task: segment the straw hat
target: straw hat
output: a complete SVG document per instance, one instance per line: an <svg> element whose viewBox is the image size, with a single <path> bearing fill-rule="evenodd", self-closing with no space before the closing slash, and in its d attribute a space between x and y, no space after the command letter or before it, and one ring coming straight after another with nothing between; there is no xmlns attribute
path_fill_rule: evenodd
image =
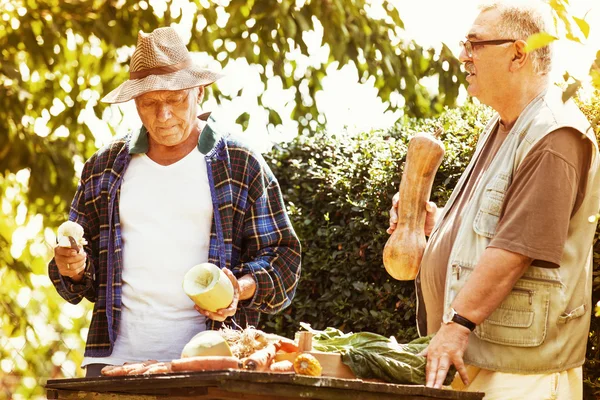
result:
<svg viewBox="0 0 600 400"><path fill-rule="evenodd" d="M147 92L159 90L179 90L208 85L223 76L216 72L202 68L194 64L186 47L174 29L169 27L155 29L152 33L139 32L137 45L130 62L130 79L106 95L101 101L108 103L119 103L128 101Z"/></svg>

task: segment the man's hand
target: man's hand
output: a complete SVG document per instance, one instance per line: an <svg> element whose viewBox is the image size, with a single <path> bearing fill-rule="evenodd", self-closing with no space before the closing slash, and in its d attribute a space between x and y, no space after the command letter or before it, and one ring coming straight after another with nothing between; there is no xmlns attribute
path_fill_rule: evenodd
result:
<svg viewBox="0 0 600 400"><path fill-rule="evenodd" d="M85 269L87 255L82 247L79 252L71 248L58 246L54 248L54 258L60 275L67 277L76 282L82 281L83 273Z"/></svg>
<svg viewBox="0 0 600 400"><path fill-rule="evenodd" d="M240 298L240 285L237 278L233 274L229 269L223 268L222 270L232 282L234 290L234 294L233 299L230 305L226 308L218 310L214 312L202 309L195 305L195 309L200 313L210 319L221 322L224 321L228 317L235 315L237 308L238 302Z"/></svg>
<svg viewBox="0 0 600 400"><path fill-rule="evenodd" d="M463 361L463 355L467 348L470 332L467 328L455 323L442 324L441 328L432 339L429 345L421 354L427 358L426 371L426 387L441 388L451 365L455 366L464 384L468 385L468 377L466 368Z"/></svg>
<svg viewBox="0 0 600 400"><path fill-rule="evenodd" d="M429 236L431 233L439 215L438 210L439 210L434 202L426 202L425 208L427 212L424 229L425 236ZM390 210L390 217L389 221L390 225L387 231L388 234L392 234L396 228L398 220L398 215L397 210L399 199L399 191L393 196L392 203L392 207Z"/></svg>

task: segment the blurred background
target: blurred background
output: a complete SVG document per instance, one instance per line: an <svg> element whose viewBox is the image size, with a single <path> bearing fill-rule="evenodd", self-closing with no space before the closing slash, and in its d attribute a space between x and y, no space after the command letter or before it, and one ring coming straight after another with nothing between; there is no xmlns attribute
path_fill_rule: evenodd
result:
<svg viewBox="0 0 600 400"><path fill-rule="evenodd" d="M398 183L397 170L409 133L441 120L459 135L484 124L490 112L466 97L464 74L457 59L461 41L477 13L477 1L291 0L171 0L0 0L0 399L44 398L43 383L48 378L81 376L80 364L91 313L90 303L68 304L57 295L46 273L57 226L67 218L69 207L84 161L114 137L141 126L133 103L108 106L98 100L128 77L128 63L140 30L147 32L161 26L175 26L198 62L227 75L210 89L201 108L212 113L221 129L238 136L264 154L282 183L290 213L307 249L303 263L307 272L299 289L298 302L282 317L268 319L262 328L282 333L291 332L300 320L345 329L378 331L408 339L414 337L411 287L385 281L385 293L373 292L373 277L347 283L355 290L387 297L391 311L404 310L398 327L378 324L393 317L382 304L371 307L366 296L349 305L337 298L330 301L352 323L331 319L302 303L331 289L310 287L310 249L309 235L319 236L352 222L357 211L369 225L379 224L377 238L346 247L346 238L332 241L326 257L345 257L363 271L367 263L377 275L383 270L378 244L383 241L390 199ZM553 38L530 43L533 47L555 39L557 58L552 79L588 107L588 117L597 119L595 96L600 84L600 4L595 0L549 0L557 29ZM320 147L356 145L343 155L350 160L371 137L382 139L369 144L385 157L385 174L361 177L357 184L380 185L360 204L337 193L349 206L346 223L332 224L336 215L309 209L313 197L303 209L293 194L302 189L305 196L316 196L314 181L302 186L289 181L307 175L316 178ZM455 158L436 194L442 202L465 159ZM591 345L588 368L596 372L597 348ZM311 150L310 157L289 158L303 146ZM466 136L459 146L467 158L471 144ZM330 194L337 183L325 180ZM392 137L399 140L394 146L387 148ZM592 387L598 383L594 375L588 382ZM374 260L366 262L370 250Z"/></svg>

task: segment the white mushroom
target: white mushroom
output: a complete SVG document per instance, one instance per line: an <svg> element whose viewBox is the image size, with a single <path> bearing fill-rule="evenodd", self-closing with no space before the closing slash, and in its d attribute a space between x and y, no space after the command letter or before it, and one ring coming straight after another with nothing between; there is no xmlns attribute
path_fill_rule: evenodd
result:
<svg viewBox="0 0 600 400"><path fill-rule="evenodd" d="M58 246L63 247L72 247L71 240L70 242L69 237L72 237L77 245L80 247L87 244L87 240L83 237L84 233L84 230L82 226L75 222L71 221L67 221L59 226L57 235L58 239Z"/></svg>

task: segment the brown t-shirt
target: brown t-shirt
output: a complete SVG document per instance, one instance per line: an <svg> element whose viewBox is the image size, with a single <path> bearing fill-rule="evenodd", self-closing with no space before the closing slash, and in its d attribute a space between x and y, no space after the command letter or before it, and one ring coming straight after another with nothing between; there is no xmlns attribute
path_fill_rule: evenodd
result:
<svg viewBox="0 0 600 400"><path fill-rule="evenodd" d="M588 140L575 130L563 128L549 134L532 148L517 170L507 191L496 233L489 246L508 250L534 259L532 265L558 268L567 236L569 220L582 203L593 150ZM447 264L461 221L461 215L478 181L493 159L508 133L500 124L483 148L465 185L437 232L431 237L429 246L423 257L420 276L420 283L427 316L427 334L438 332L442 318Z"/></svg>

